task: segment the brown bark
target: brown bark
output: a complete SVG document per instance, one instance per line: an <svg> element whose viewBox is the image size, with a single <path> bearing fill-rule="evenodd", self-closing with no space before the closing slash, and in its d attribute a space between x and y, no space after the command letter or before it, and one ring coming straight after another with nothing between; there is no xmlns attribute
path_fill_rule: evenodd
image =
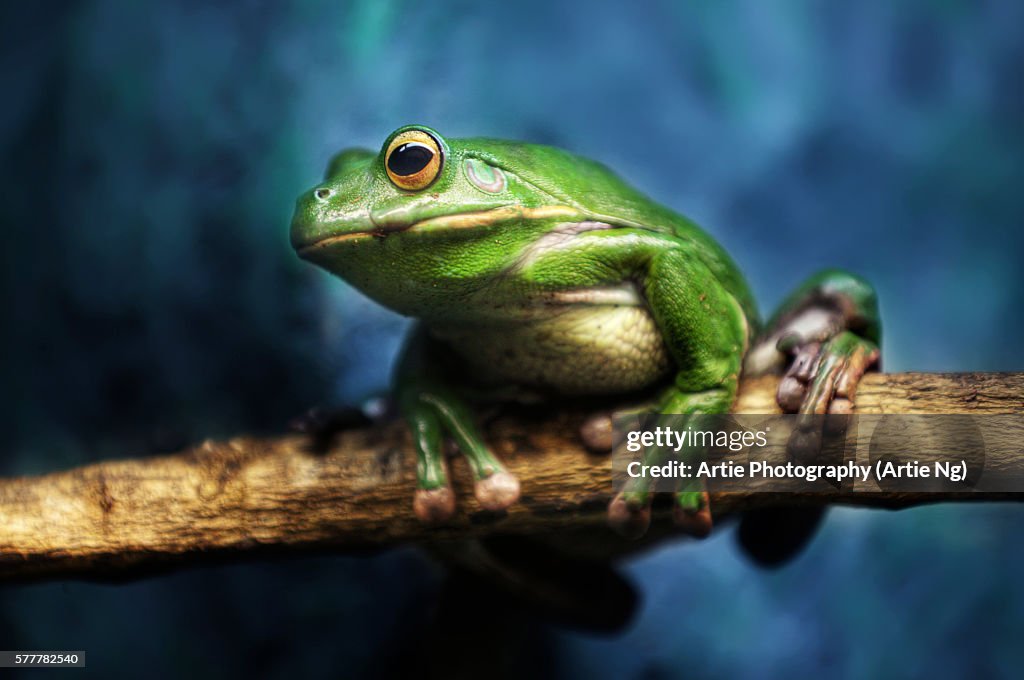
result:
<svg viewBox="0 0 1024 680"><path fill-rule="evenodd" d="M69 577L116 578L212 560L233 560L271 553L375 549L399 544L508 533L540 535L570 528L602 530L611 490L609 459L584 452L576 433L583 414L568 411L540 421L507 414L488 427L488 441L522 483L522 500L503 516L483 512L473 498L468 469L458 456L452 460L452 472L460 510L455 519L441 528L424 526L411 513L416 466L405 429L400 423L343 432L328 453L313 453L302 435L263 439L242 436L226 442L208 442L172 456L103 462L42 476L0 480L0 581ZM1024 374L875 374L865 377L856 400L860 413L1024 413ZM830 496L731 492L711 497L715 517L786 503L834 503L891 508L956 499L986 500L1017 499L1016 495L885 494L845 493ZM776 413L773 377L745 381L736 411L743 413ZM608 533L607 541L626 541Z"/></svg>

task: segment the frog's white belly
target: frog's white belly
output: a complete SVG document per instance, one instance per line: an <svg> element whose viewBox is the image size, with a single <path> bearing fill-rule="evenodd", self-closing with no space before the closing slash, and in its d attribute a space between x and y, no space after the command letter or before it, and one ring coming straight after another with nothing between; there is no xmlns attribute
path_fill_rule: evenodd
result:
<svg viewBox="0 0 1024 680"><path fill-rule="evenodd" d="M635 297L615 292L595 295L595 290L564 294L540 313L517 315L507 321L468 326L431 326L433 335L453 347L466 361L473 377L485 382L534 387L566 394L611 394L641 389L666 376L672 364L661 335L647 308Z"/></svg>

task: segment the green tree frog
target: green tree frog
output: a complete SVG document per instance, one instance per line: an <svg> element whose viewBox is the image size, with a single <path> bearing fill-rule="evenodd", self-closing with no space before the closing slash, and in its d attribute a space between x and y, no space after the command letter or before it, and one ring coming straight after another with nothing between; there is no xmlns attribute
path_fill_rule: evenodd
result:
<svg viewBox="0 0 1024 680"><path fill-rule="evenodd" d="M644 196L600 163L549 146L484 138L446 139L429 127L414 125L394 130L377 153L357 148L340 152L330 161L324 180L299 198L291 227L291 241L299 256L337 275L383 306L418 320L398 363L393 394L413 433L419 483L412 503L415 514L424 521L443 522L456 510L445 459L445 438L453 439L475 476L475 495L483 509L503 510L518 500L521 486L486 445L473 409L482 397L525 400L646 394L650 411L668 414L718 414L731 410L741 375L784 370L777 397L784 411L822 414L850 412L858 379L877 362L880 330L875 292L863 279L837 269L820 272L795 291L767 324L762 325L745 279L725 251L692 221ZM614 497L608 509L611 524L625 531L643 531L649 523L651 494L641 488L628 488ZM694 534L710 530L707 494L686 489L675 495L675 518Z"/></svg>

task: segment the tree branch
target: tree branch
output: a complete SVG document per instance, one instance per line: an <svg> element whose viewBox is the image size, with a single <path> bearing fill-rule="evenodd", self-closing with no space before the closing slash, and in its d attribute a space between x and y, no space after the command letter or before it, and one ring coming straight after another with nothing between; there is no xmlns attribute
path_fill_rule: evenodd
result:
<svg viewBox="0 0 1024 680"><path fill-rule="evenodd" d="M535 423L513 415L501 416L488 429L488 441L522 482L523 499L505 515L487 514L473 499L468 470L459 456L451 461L460 510L454 521L442 527L424 527L411 514L416 464L402 423L343 432L328 453L313 453L302 435L263 439L242 436L226 442L208 442L173 456L111 461L41 476L0 480L0 581L73 577L116 578L213 560L233 560L274 553L375 549L400 544L510 533L535 535L591 527L601 530L612 491L608 458L585 453L576 435L582 414L569 411ZM1024 411L1024 374L871 374L862 381L857 400L859 413L1019 413ZM731 492L711 498L715 518L742 511L780 505L837 503L892 508L953 499L1004 500L1017 495L880 494L844 493L830 496ZM745 381L736 411L742 413L775 413L775 378ZM608 532L607 541L624 541Z"/></svg>

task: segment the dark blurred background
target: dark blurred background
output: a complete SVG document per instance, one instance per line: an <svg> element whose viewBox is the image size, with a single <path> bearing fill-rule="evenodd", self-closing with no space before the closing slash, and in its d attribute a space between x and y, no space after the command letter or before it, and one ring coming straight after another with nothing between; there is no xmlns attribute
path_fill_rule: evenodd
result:
<svg viewBox="0 0 1024 680"><path fill-rule="evenodd" d="M275 432L312 404L351 402L383 389L405 323L292 255L287 234L294 198L318 179L331 153L353 144L375 148L398 125L421 121L450 136L488 135L555 144L603 161L657 199L693 217L721 240L745 270L765 311L817 267L843 266L867 276L881 292L886 370L1021 370L1024 294L1024 126L1024 5L1015 0L910 2L506 2L309 1L293 3L116 2L6 3L2 9L0 137L3 179L3 474L39 473L106 458L154 453L237 432ZM1023 512L1015 507L959 505L900 512L835 511L811 548L782 571L760 572L743 559L727 531L706 542L670 546L628 564L645 602L633 626L620 636L593 636L526 620L508 622L509 664L569 676L658 678L918 675L1019 677L1024 660ZM360 677L391 667L428 627L440 587L440 571L412 551L369 558L316 558L195 570L119 586L71 583L0 588L0 649L85 649L93 673L108 678L147 676Z"/></svg>

